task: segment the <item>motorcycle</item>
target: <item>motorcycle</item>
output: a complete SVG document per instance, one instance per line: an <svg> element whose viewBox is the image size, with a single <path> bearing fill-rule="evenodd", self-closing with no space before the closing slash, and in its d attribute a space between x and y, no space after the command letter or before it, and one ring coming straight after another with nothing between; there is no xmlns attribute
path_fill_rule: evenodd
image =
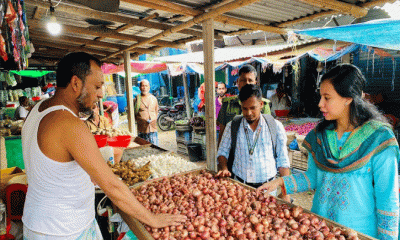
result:
<svg viewBox="0 0 400 240"><path fill-rule="evenodd" d="M186 108L184 103L176 103L175 105L171 107L165 106L161 106L159 110L159 114L157 120L158 127L163 131L167 131L175 127L175 121L180 120L182 120L186 118Z"/></svg>

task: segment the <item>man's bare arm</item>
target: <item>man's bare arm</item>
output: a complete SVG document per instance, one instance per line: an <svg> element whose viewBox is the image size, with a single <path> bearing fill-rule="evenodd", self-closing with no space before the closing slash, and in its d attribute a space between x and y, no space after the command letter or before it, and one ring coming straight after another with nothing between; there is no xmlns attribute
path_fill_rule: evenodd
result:
<svg viewBox="0 0 400 240"><path fill-rule="evenodd" d="M155 215L145 208L136 198L125 184L115 176L102 157L94 138L87 128L79 119L76 118L69 121L70 128L66 131L63 132L65 136L63 140L64 147L79 164L101 188L105 193L113 202L119 208L128 215L138 219L140 221L153 227L162 227L170 225L176 225L185 220L186 218L181 215Z"/></svg>

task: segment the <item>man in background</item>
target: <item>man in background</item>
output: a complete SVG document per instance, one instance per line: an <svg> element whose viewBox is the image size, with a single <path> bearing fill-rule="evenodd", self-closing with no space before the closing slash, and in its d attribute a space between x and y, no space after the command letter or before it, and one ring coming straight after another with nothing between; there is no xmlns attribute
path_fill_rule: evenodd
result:
<svg viewBox="0 0 400 240"><path fill-rule="evenodd" d="M290 110L291 104L291 100L287 93L286 93L284 85L282 82L279 82L278 86L274 95L272 95L271 100L272 105L271 108L271 114L274 116L276 116L275 110Z"/></svg>
<svg viewBox="0 0 400 240"><path fill-rule="evenodd" d="M20 97L19 98L19 104L20 104L17 108L14 115L14 119L17 120L25 120L31 108L29 105L29 100L26 96L22 96Z"/></svg>
<svg viewBox="0 0 400 240"><path fill-rule="evenodd" d="M262 94L260 88L256 85L250 84L244 86L241 90L239 94L243 116L239 116L227 124L217 155L219 170L216 176L223 177L231 177L236 180L255 188L257 188L266 182L272 181L276 176L278 171L282 177L290 174L289 170L290 166L286 144L287 138L283 124L273 118L269 115L262 115L261 111L263 108ZM290 201L290 197L286 195L283 200Z"/></svg>
<svg viewBox="0 0 400 240"><path fill-rule="evenodd" d="M150 85L149 80L143 79L140 83L141 94L138 94L134 101L135 111L135 116L137 123L138 136L158 146L158 140L157 125L156 125L159 108L157 98L150 93Z"/></svg>
<svg viewBox="0 0 400 240"><path fill-rule="evenodd" d="M226 97L227 87L226 89L226 84L218 81L217 94L218 95L215 102L216 112L216 119L217 119L221 108L223 99ZM218 140L219 132L220 128L218 124L217 124L216 128L217 132L217 138Z"/></svg>
<svg viewBox="0 0 400 240"><path fill-rule="evenodd" d="M236 96L228 97L224 98L217 120L217 125L219 125L220 129L218 141L218 146L219 144L225 128L228 122L232 121L235 116L242 114L241 103L237 95ZM239 76L237 80L237 85L240 92L241 88L247 84L257 84L256 78L257 74L256 69L252 66L248 64L242 66L239 70ZM270 114L269 101L268 99L262 98L263 103L264 102L262 110L262 114Z"/></svg>

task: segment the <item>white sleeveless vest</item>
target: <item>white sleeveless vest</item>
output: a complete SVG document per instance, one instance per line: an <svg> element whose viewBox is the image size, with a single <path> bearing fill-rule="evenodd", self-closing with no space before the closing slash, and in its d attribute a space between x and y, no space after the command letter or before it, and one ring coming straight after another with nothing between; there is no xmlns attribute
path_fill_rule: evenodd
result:
<svg viewBox="0 0 400 240"><path fill-rule="evenodd" d="M80 166L76 161L66 162L58 162L49 158L42 153L38 145L37 137L39 124L44 116L53 111L62 110L66 110L76 116L71 110L64 106L53 106L41 112L38 111L41 101L33 108L27 118L22 130L22 148L28 183L28 187L22 220L25 227L31 230L48 235L67 236L81 231L88 227L93 221L95 216L94 195L94 186L89 176Z"/></svg>

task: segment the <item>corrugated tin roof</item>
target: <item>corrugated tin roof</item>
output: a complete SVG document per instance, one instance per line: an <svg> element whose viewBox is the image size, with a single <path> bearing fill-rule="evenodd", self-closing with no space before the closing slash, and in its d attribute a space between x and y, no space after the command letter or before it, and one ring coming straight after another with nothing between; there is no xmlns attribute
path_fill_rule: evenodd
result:
<svg viewBox="0 0 400 240"><path fill-rule="evenodd" d="M249 58L255 56L259 56L264 54L278 51L290 48L297 46L319 41L322 39L316 39L307 40L300 43L292 44L282 44L271 46L260 45L252 46L248 46L228 47L224 48L214 49L214 62L219 63L234 61L236 60ZM155 61L175 63L179 62L194 63L204 63L203 51L191 53L160 57L154 59Z"/></svg>
<svg viewBox="0 0 400 240"><path fill-rule="evenodd" d="M112 22L106 27L125 35L132 35L138 37L140 42L151 38L170 28L178 26L192 19L195 15L199 16L203 12L212 12L216 7L220 7L226 4L237 3L233 0L222 1L216 0L160 0L156 2L148 1L135 1L121 0L118 13L104 13L67 1L54 2L56 19L62 24L81 28L76 31L62 32L62 35L93 40L89 45L82 47L89 49L95 44L96 37L93 31L93 25L88 23L89 18ZM315 14L334 13L331 9L324 9L299 0L260 0L250 4L245 4L225 13L221 16L233 18L247 22L247 24L238 23L231 19L220 23L217 15L213 24L215 31L219 38L224 35L231 35L250 31L248 24L262 24L250 27L254 30L261 29L261 25L277 28L288 21L309 17ZM180 47L191 39L197 39L201 36L202 22L197 22L192 26L179 32L167 32L156 44L150 43L139 46L140 51L133 48L130 52L136 56L143 53L143 49L155 46L161 47L168 46ZM43 27L42 23L49 14L49 4L47 0L24 0L28 24L36 25L31 28L33 38L39 35L41 41L45 42L41 33ZM263 32L256 43L250 34L243 36L239 44L268 44L275 43L282 37L277 33ZM119 44L118 49L121 45L128 46L137 43L134 41L121 40L108 35L101 35L101 30L97 37L101 37L100 41L115 44ZM373 0L338 0L336 1L359 5L375 1ZM239 59L244 51L239 49L237 55L229 52L224 55L231 59ZM324 24L331 19L330 15L322 15L321 19L327 18L319 23L314 21L314 27L319 27L318 24ZM348 23L350 18L343 16L337 19L339 24ZM251 52L260 47L244 47ZM302 24L297 28L307 28L312 26ZM122 48L115 59L120 59L122 55ZM153 18L145 19L155 13L159 14ZM186 10L175 10L183 6ZM91 32L84 31L91 26ZM124 26L124 30L119 31L118 28ZM114 51L117 47L113 46L110 51ZM288 29L281 28L283 33ZM35 22L30 20L36 16ZM131 24L125 28L124 24ZM221 57L215 54L216 59ZM149 53L154 52L149 48ZM162 41L169 43L164 45ZM307 18L307 22L312 21Z"/></svg>

